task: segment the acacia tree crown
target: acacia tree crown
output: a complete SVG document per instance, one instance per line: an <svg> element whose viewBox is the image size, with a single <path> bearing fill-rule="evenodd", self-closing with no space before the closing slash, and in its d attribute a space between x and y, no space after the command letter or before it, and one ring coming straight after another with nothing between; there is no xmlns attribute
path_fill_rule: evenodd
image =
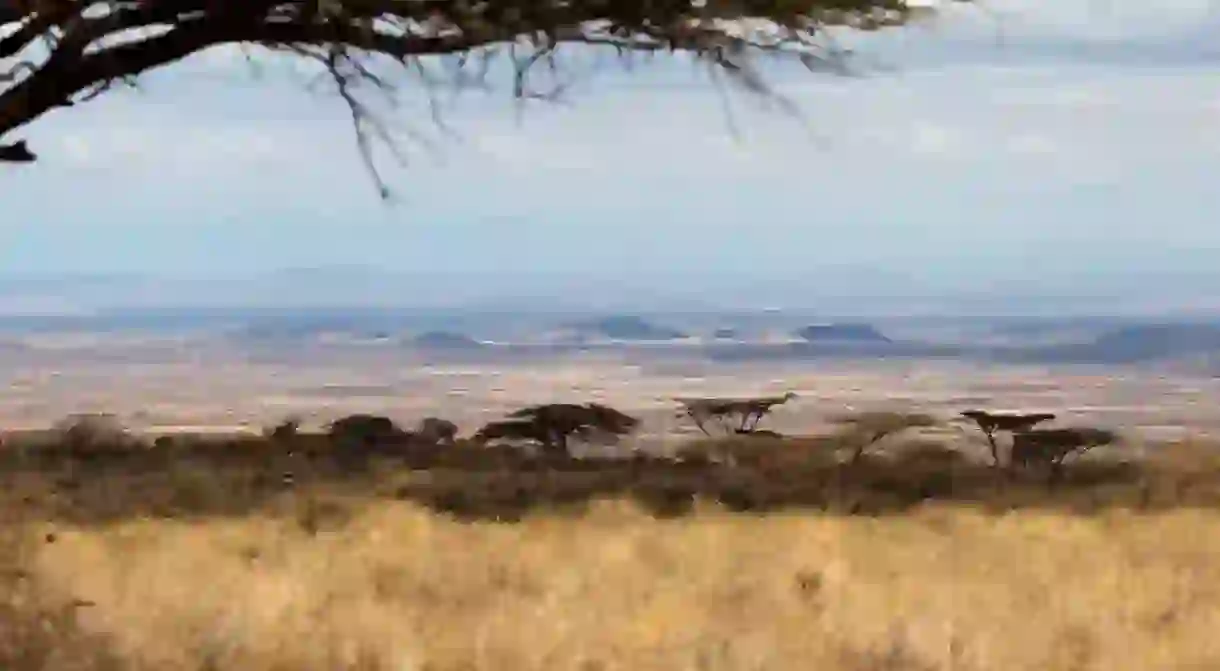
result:
<svg viewBox="0 0 1220 671"><path fill-rule="evenodd" d="M512 60L516 73L514 91L517 97L534 97L526 78L533 65L551 63L559 47L570 44L607 45L626 53L641 51L690 51L757 91L765 88L746 60L750 52L769 51L793 56L812 68L834 63L836 54L818 39L826 26L844 25L865 31L900 25L922 10L901 0L34 0L0 0L0 162L30 162L37 156L16 133L58 107L70 107L204 50L221 45L253 45L321 65L350 109L359 144L369 169L368 132L384 137L355 93L358 83L384 84L367 66L373 58L389 58L416 72L425 69L421 57L452 56L459 67L485 68L489 59L501 56Z"/></svg>

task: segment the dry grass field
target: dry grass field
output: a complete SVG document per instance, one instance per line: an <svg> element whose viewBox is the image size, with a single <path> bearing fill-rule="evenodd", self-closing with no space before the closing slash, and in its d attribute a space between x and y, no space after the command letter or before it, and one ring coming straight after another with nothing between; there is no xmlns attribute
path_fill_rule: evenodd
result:
<svg viewBox="0 0 1220 671"><path fill-rule="evenodd" d="M1220 667L1220 542L1215 511L1181 510L1151 514L1124 512L1084 518L1026 511L993 518L974 510L937 507L886 519L787 514L757 519L711 509L684 520L658 521L629 505L610 502L577 517L537 516L513 526L458 523L414 506L358 505L342 529L313 537L285 518L267 517L209 522L139 520L101 529L62 529L53 544L40 543L34 528L26 529L24 564L38 588L34 598L53 603L85 598L95 605L80 609L75 630L17 634L9 645L54 647L43 668L240 669L811 669L874 671L894 669L1122 669L1214 669Z"/></svg>
<svg viewBox="0 0 1220 671"><path fill-rule="evenodd" d="M295 463L292 486L269 478L289 463L258 441L195 450L183 447L89 460L27 454L4 462L0 567L0 668L18 671L73 669L261 670L408 669L734 669L923 670L1214 669L1220 659L1220 454L1212 445L1170 444L1140 463L1089 457L1074 464L1054 487L1040 478L1002 476L985 465L930 456L928 447L873 456L851 467L813 454L810 441L784 440L738 450L786 455L778 470L759 458L733 467L646 461L499 465L442 463L410 470L381 460L354 474L337 469L323 455Z"/></svg>

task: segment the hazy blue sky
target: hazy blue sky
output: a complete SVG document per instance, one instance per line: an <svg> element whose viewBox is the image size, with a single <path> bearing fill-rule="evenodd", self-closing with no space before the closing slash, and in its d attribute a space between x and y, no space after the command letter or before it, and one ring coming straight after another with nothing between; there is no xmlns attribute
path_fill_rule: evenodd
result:
<svg viewBox="0 0 1220 671"><path fill-rule="evenodd" d="M609 67L579 81L564 105L531 105L518 124L504 79L491 94L467 93L444 113L457 137L440 134L404 77L405 101L394 122L429 137L437 151L409 141L410 166L386 172L399 198L391 208L379 203L358 161L342 107L323 93L311 94L280 64L255 79L232 53L214 52L150 79L142 92L116 95L45 119L28 134L44 161L30 168L3 169L3 213L0 217L0 274L116 271L237 277L260 269L341 264L425 272L447 269L451 280L493 284L490 294L536 291L552 280L619 281L639 288L663 280L690 294L752 281L778 299L813 293L1143 290L1207 280L1220 287L1216 176L1220 168L1220 51L1211 51L1220 22L1204 0L1057 0L1046 2L989 1L992 14L957 7L935 24L853 41L870 73L845 79L773 65L768 76L803 109L805 126L738 93L730 97L741 139L732 138L720 96L704 75L683 60L657 61L631 75Z"/></svg>

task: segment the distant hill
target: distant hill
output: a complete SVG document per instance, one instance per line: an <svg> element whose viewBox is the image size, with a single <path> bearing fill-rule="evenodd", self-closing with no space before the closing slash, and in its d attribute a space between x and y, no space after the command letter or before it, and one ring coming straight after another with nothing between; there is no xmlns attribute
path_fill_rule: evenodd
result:
<svg viewBox="0 0 1220 671"><path fill-rule="evenodd" d="M248 339L266 340L310 338L329 333L361 334L367 326L358 319L323 315L304 315L291 317L276 317L251 320L238 330L238 335Z"/></svg>
<svg viewBox="0 0 1220 671"><path fill-rule="evenodd" d="M1135 356L1152 356L1213 350L1220 350L1220 325L1210 324L1156 324L1126 327L1103 334L1094 341L1093 347L1116 355Z"/></svg>
<svg viewBox="0 0 1220 671"><path fill-rule="evenodd" d="M795 332L796 336L807 341L818 343L824 342L843 343L892 344L892 340L881 333L872 324L851 322L852 323L837 323L821 325L810 325Z"/></svg>
<svg viewBox="0 0 1220 671"><path fill-rule="evenodd" d="M578 324L574 328L579 332L589 336L628 341L642 341L673 340L687 338L687 334L671 328L655 325L638 316L624 315L617 315Z"/></svg>
<svg viewBox="0 0 1220 671"><path fill-rule="evenodd" d="M724 327L715 330L713 334L713 338L719 340L728 340L737 339L739 335L736 329Z"/></svg>
<svg viewBox="0 0 1220 671"><path fill-rule="evenodd" d="M999 359L1022 362L1124 364L1196 356L1201 354L1220 353L1220 324L1196 323L1160 323L1133 325L1114 329L1101 334L1092 341L1042 346L1006 348L996 353Z"/></svg>
<svg viewBox="0 0 1220 671"><path fill-rule="evenodd" d="M415 346L427 348L444 349L470 349L481 348L484 344L464 334L444 331L430 331L417 336L411 341Z"/></svg>

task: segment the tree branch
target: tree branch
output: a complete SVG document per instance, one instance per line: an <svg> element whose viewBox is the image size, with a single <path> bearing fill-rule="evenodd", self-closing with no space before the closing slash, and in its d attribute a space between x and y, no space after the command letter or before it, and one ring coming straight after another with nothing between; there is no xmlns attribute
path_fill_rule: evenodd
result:
<svg viewBox="0 0 1220 671"><path fill-rule="evenodd" d="M206 18L183 22L165 34L115 46L105 50L77 58L67 50L57 51L42 68L0 95L0 136L33 120L90 86L120 76L137 76L149 70L172 63L209 47L239 42L258 42L270 45L314 44L327 42L350 45L358 41L360 48L402 58L416 55L454 53L470 50L488 42L462 36L430 37L410 36L402 37L376 33L358 38L328 25L309 25L275 22L260 23L238 17L219 19Z"/></svg>
<svg viewBox="0 0 1220 671"><path fill-rule="evenodd" d="M774 97L788 109L792 105L774 95L747 61L748 52L762 50L798 56L811 69L826 63L812 38L829 24L874 29L903 23L911 13L904 0L486 0L477 3L466 0L0 0L0 117L0 140L58 107L70 106L108 90L114 82L132 82L140 75L218 45L249 43L322 62L352 113L359 149L376 178L365 133L370 128L387 144L390 135L369 120L368 110L352 95L353 84L364 81L388 88L357 59L377 54L408 65L421 56L455 54L463 59L476 50L525 41L535 50L530 57L513 57L516 76L514 95L521 100L538 95L525 87L526 73L540 61L554 68L554 53L561 44L611 45L624 55L636 51L690 51L723 70L750 92ZM0 143L0 162L33 160L22 142ZM47 48L41 60L26 56L41 39Z"/></svg>

